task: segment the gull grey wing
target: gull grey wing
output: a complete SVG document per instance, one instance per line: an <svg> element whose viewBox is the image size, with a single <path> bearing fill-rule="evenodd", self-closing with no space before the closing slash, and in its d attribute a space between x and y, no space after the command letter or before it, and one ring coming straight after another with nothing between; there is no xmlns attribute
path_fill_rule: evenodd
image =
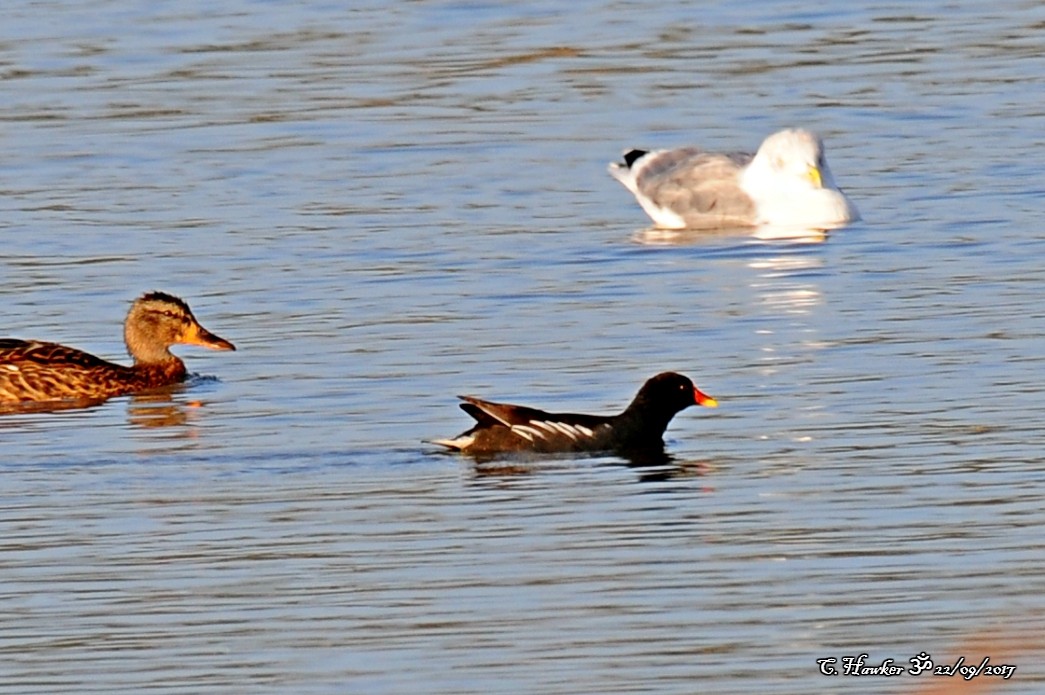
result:
<svg viewBox="0 0 1045 695"><path fill-rule="evenodd" d="M756 216L755 204L739 185L739 173L750 160L749 155L732 155L710 154L688 149L670 151L659 154L639 171L635 180L638 189L656 205L673 211L691 223L699 222L702 216L731 219L744 222L753 222Z"/></svg>

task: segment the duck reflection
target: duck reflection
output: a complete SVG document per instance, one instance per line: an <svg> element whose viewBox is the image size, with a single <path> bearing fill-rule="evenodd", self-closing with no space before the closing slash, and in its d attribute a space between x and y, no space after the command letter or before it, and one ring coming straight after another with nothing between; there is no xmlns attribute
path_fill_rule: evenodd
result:
<svg viewBox="0 0 1045 695"><path fill-rule="evenodd" d="M176 397L183 392L185 387L180 385L165 387L136 394L130 396L127 408L128 422L133 427L144 429L172 429L181 428L182 433L178 435L193 438L193 413L204 404L197 400L180 400ZM62 401L36 402L13 404L0 404L0 415L24 415L47 414L69 411L78 411L85 412L110 403L112 399L102 398L98 399L74 399ZM18 426L18 420L11 420L11 426ZM0 420L0 428L7 425Z"/></svg>
<svg viewBox="0 0 1045 695"><path fill-rule="evenodd" d="M648 458L633 460L629 461L629 466L637 473L639 481L646 483L701 478L710 474L716 467L708 460L684 460L666 453L662 459Z"/></svg>
<svg viewBox="0 0 1045 695"><path fill-rule="evenodd" d="M53 413L69 410L83 410L99 406L108 399L102 398L100 399L74 399L62 401L31 402L4 404L0 404L0 415L11 415Z"/></svg>
<svg viewBox="0 0 1045 695"><path fill-rule="evenodd" d="M190 409L201 406L199 402L183 402L175 400L175 392L183 389L166 389L132 395L127 410L129 423L134 426L145 429L153 429L177 427L182 427L190 424Z"/></svg>
<svg viewBox="0 0 1045 695"><path fill-rule="evenodd" d="M575 463L580 460L583 465L586 459L607 458L603 465L612 466L625 466L636 472L638 481L645 483L697 478L710 474L715 468L710 461L684 460L669 453L663 448L646 448L639 450L621 452L612 455L604 453L578 457L576 453L557 455L543 455L523 454L472 456L474 474L478 478L496 478L532 475L547 469L549 465Z"/></svg>

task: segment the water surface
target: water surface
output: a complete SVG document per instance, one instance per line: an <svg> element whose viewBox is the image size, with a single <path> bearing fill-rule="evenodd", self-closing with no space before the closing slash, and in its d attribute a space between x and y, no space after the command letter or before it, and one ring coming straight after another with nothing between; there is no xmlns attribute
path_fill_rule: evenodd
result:
<svg viewBox="0 0 1045 695"><path fill-rule="evenodd" d="M414 693L675 693L912 692L941 678L822 677L815 659L868 652L870 664L929 652L937 662L1016 663L1005 692L1040 692L1044 414L1036 378L1044 360L1042 286L1043 10L1033 3L896 5L877 1L811 11L805 3L657 7L607 2L459 3L295 7L228 1L165 7L112 2L17 2L0 9L0 220L5 336L55 340L122 361L121 321L133 297L156 288L183 295L205 326L237 344L237 353L179 350L199 378L161 398L119 398L94 409L2 418L0 680L10 692L200 691ZM604 170L624 147L696 144L729 150L754 148L768 132L796 124L823 134L834 174L865 220L821 239L758 239L746 234L651 236L642 210ZM465 392L550 408L608 412L622 408L646 377L669 368L687 373L722 406L682 412L667 433L671 465L639 469L613 456L483 467L421 443L468 427L454 397Z"/></svg>

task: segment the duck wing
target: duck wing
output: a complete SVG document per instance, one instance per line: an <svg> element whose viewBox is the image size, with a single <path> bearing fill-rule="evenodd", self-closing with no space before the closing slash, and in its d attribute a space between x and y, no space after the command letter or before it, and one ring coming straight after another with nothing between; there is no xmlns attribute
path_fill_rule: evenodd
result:
<svg viewBox="0 0 1045 695"><path fill-rule="evenodd" d="M569 413L554 413L518 405L493 402L463 395L461 407L478 422L466 435L473 437L472 447L505 450L532 450L546 452L563 452L606 449L610 444L609 437L612 419L604 416Z"/></svg>
<svg viewBox="0 0 1045 695"><path fill-rule="evenodd" d="M0 339L0 402L9 403L71 399L93 399L110 395L115 385L126 381L131 370L77 349L53 343L12 339Z"/></svg>

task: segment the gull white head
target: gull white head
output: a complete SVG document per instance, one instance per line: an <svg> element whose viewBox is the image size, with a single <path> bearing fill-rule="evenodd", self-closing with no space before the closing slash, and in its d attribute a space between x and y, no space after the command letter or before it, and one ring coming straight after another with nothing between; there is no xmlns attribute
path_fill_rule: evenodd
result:
<svg viewBox="0 0 1045 695"><path fill-rule="evenodd" d="M765 139L750 164L742 174L741 187L756 201L761 224L835 227L860 218L857 210L837 187L826 159L822 141L816 134L800 129L786 129L773 134Z"/></svg>

